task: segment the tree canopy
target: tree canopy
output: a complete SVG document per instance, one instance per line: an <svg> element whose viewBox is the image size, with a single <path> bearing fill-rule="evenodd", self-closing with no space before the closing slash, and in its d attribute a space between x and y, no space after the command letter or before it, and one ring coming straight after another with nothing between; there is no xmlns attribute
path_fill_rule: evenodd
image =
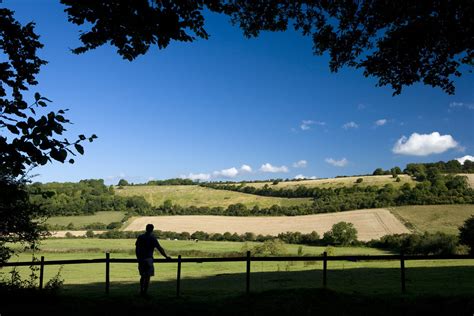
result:
<svg viewBox="0 0 474 316"><path fill-rule="evenodd" d="M163 50L173 41L192 42L197 38L208 39L209 35L205 28L205 16L209 12L229 15L231 23L240 27L246 37L256 37L263 31L284 31L291 27L312 39L314 55L328 54L330 58L329 65L331 71L336 72L344 66L362 69L365 77L375 77L378 81L377 86L390 86L396 94L400 94L403 88L418 82L440 88L450 95L455 91L453 79L461 75L463 71L471 72L474 65L474 3L469 0L392 1L386 0L345 0L337 1L315 0L258 0L254 1L232 0L165 1L157 0L90 0L86 1L60 0L65 6L69 21L86 29L79 37L83 45L73 49L73 53L82 53L108 43L116 47L119 55L130 61L147 52L153 44Z"/></svg>

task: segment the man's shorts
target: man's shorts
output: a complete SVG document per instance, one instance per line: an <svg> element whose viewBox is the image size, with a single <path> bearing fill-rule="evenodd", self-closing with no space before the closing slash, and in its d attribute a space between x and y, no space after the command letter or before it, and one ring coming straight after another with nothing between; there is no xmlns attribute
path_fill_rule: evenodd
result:
<svg viewBox="0 0 474 316"><path fill-rule="evenodd" d="M154 269L153 258L147 258L145 259L140 259L138 263L138 269L141 276L146 277L154 276Z"/></svg>

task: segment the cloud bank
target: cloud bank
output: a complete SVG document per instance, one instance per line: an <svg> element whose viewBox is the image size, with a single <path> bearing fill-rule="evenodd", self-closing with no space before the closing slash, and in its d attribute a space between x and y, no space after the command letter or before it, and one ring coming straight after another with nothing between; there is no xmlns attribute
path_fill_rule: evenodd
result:
<svg viewBox="0 0 474 316"><path fill-rule="evenodd" d="M455 159L459 162L459 163L464 164L465 161L468 160L474 162L474 156L469 155L465 155L465 156L458 158Z"/></svg>
<svg viewBox="0 0 474 316"><path fill-rule="evenodd" d="M414 133L408 138L404 136L397 140L392 149L393 153L404 155L421 156L425 156L433 154L439 154L451 149L459 147L459 144L454 139L451 135L442 135L438 132L434 132L430 134L422 134Z"/></svg>

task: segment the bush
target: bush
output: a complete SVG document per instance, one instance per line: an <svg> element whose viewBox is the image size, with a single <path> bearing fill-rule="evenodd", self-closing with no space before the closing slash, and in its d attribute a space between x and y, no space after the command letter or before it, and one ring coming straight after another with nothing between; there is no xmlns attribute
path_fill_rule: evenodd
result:
<svg viewBox="0 0 474 316"><path fill-rule="evenodd" d="M356 181L356 183L362 183L363 182L363 178L358 178Z"/></svg>
<svg viewBox="0 0 474 316"><path fill-rule="evenodd" d="M107 225L103 223L97 222L93 222L95 223L91 223L84 226L85 229L90 230L99 230L106 229Z"/></svg>
<svg viewBox="0 0 474 316"><path fill-rule="evenodd" d="M285 253L285 249L284 245L282 241L278 239L274 239L272 240L268 240L264 242L260 245L255 246L251 251L252 254L258 256L275 256L280 255Z"/></svg>
<svg viewBox="0 0 474 316"><path fill-rule="evenodd" d="M74 238L74 235L70 232L66 232L65 237L68 238Z"/></svg>
<svg viewBox="0 0 474 316"><path fill-rule="evenodd" d="M108 229L119 229L122 225L122 223L120 222L113 222L109 224L105 227Z"/></svg>
<svg viewBox="0 0 474 316"><path fill-rule="evenodd" d="M397 234L384 236L378 240L370 241L367 245L374 247L390 250L398 253L402 252L406 254L417 255L448 255L457 253L458 249L458 240L456 236L438 232L436 233L412 234Z"/></svg>
<svg viewBox="0 0 474 316"><path fill-rule="evenodd" d="M94 236L94 232L91 230L87 230L85 236L88 238L93 238Z"/></svg>
<svg viewBox="0 0 474 316"><path fill-rule="evenodd" d="M344 222L340 222L333 225L331 230L325 233L324 232L323 241L327 244L329 244L345 246L349 245L357 241L357 231L354 227L352 223Z"/></svg>
<svg viewBox="0 0 474 316"><path fill-rule="evenodd" d="M474 254L474 215L468 219L464 222L463 226L459 227L459 235L460 243L469 247L470 247L470 254Z"/></svg>

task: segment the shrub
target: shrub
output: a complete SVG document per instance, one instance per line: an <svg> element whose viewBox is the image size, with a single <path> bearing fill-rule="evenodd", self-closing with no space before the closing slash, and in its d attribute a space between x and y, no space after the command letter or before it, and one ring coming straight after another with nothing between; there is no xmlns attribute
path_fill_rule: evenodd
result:
<svg viewBox="0 0 474 316"><path fill-rule="evenodd" d="M358 178L356 181L356 183L362 183L363 182L363 178Z"/></svg>
<svg viewBox="0 0 474 316"><path fill-rule="evenodd" d="M98 222L94 222L86 225L83 227L87 230L97 230L106 229L107 225L103 223Z"/></svg>
<svg viewBox="0 0 474 316"><path fill-rule="evenodd" d="M460 243L469 247L470 247L470 254L474 254L474 215L468 219L464 222L463 226L459 227L459 235Z"/></svg>
<svg viewBox="0 0 474 316"><path fill-rule="evenodd" d="M85 236L88 238L93 238L94 236L94 232L91 230L87 230Z"/></svg>
<svg viewBox="0 0 474 316"><path fill-rule="evenodd" d="M122 223L120 222L113 222L109 224L105 227L108 229L119 229L122 225Z"/></svg>
<svg viewBox="0 0 474 316"><path fill-rule="evenodd" d="M367 245L374 247L390 250L398 253L402 252L406 254L439 255L455 254L458 250L458 240L456 236L438 232L436 233L412 234L397 234L384 236L378 240L370 241Z"/></svg>
<svg viewBox="0 0 474 316"><path fill-rule="evenodd" d="M260 245L255 246L252 250L251 249L252 254L259 256L275 256L280 255L285 253L285 249L284 245L282 241L278 239L274 239L272 240L267 240Z"/></svg>
<svg viewBox="0 0 474 316"><path fill-rule="evenodd" d="M68 238L74 238L74 235L70 232L66 232L65 237Z"/></svg>

